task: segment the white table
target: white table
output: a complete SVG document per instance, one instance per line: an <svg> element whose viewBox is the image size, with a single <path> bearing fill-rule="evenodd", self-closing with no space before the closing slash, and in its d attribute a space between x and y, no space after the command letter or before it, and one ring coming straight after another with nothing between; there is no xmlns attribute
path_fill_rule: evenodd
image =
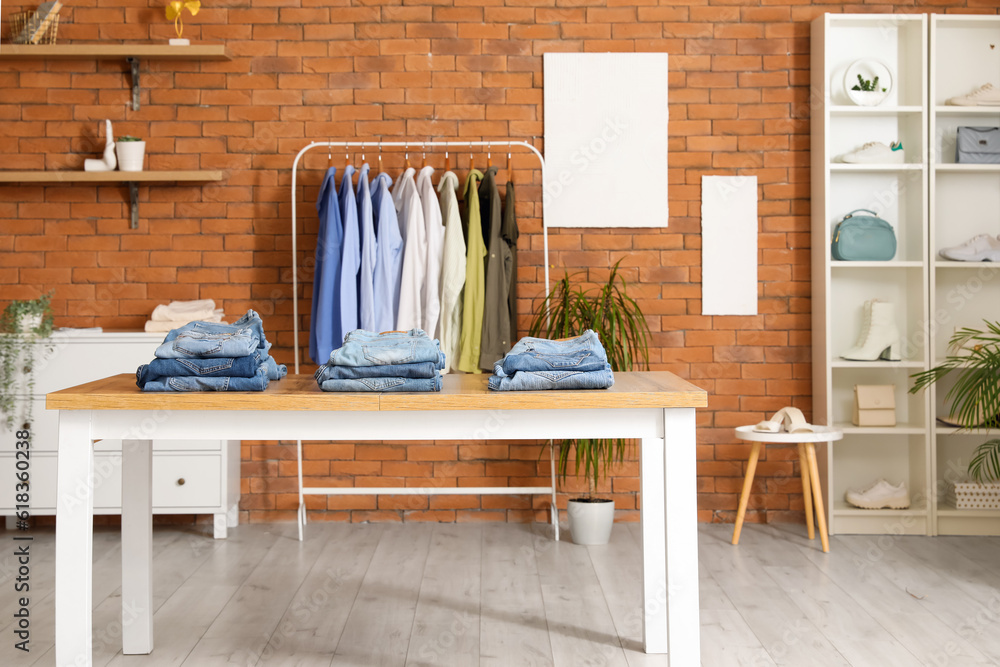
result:
<svg viewBox="0 0 1000 667"><path fill-rule="evenodd" d="M105 438L123 439L122 556L123 568L122 605L131 614L123 628L123 653L146 654L153 652L151 476L152 472L151 439L224 439L453 440L623 437L641 440L641 521L643 560L643 643L647 653L668 653L673 667L700 665L697 540L695 408L707 405L707 393L667 372L617 373L615 388L597 391L489 392L484 375L446 375L441 393L406 394L322 393L310 375L291 375L260 393L143 394L135 386L133 375L119 375L47 395L47 408L59 410L58 494L56 537L56 662L59 667L89 667L92 663L93 440Z"/></svg>
<svg viewBox="0 0 1000 667"><path fill-rule="evenodd" d="M738 545L760 450L762 444L796 444L800 461L800 469L808 536L810 540L814 539L813 513L814 509L819 529L822 548L823 552L829 552L829 543L821 485L815 451L815 443L839 441L844 437L841 429L825 426L812 426L813 431L796 433L756 431L753 425L737 427L734 433L737 439L753 442L739 503L732 541L732 545Z"/></svg>

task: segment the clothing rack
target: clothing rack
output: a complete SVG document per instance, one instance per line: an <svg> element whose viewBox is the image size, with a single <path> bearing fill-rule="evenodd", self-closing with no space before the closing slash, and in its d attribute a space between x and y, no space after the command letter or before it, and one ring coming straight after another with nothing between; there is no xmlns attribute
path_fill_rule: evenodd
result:
<svg viewBox="0 0 1000 667"><path fill-rule="evenodd" d="M403 149L450 148L505 148L509 154L511 148L518 147L526 149L537 158L541 173L542 191L542 225L545 295L549 290L550 276L549 272L547 228L544 215L545 201L545 162L541 152L530 143L510 140L492 141L406 141L356 140L352 141L313 141L299 151L293 161L291 187L291 209L294 359L295 374L300 373L300 363L297 255L297 174L299 163L306 153L315 148L353 148L377 150L380 158L383 148ZM297 440L299 506L297 511L299 540L303 540L303 530L306 523L305 495L527 495L550 494L552 501L551 519L555 540L559 541L559 530L555 472L555 454L553 441L549 440L551 486L545 487L305 487L303 481L302 441Z"/></svg>

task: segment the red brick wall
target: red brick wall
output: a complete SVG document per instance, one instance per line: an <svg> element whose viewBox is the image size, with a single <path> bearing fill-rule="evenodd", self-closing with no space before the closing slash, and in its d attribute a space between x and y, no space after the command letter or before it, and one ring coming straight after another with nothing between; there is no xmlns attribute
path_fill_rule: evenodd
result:
<svg viewBox="0 0 1000 667"><path fill-rule="evenodd" d="M143 62L142 110L132 112L124 62L0 62L0 165L7 169L81 169L83 158L100 153L99 120L112 118L116 133L146 137L149 169L224 169L227 177L220 184L142 187L140 229L129 230L124 186L0 186L0 303L54 289L58 325L138 329L156 304L172 299L215 298L231 316L255 307L264 317L279 359L291 363L290 168L293 155L311 139L367 137L437 139L526 139L542 146L542 53L549 51L663 51L671 54L670 228L659 230L555 230L550 240L553 273L584 271L598 281L619 258L653 330L653 368L673 371L710 391L710 408L699 412L699 508L702 521L729 521L735 511L747 447L733 440L731 427L756 421L788 403L810 410L809 159L809 20L825 11L996 13L996 0L937 0L885 3L718 2L635 0L415 0L411 2L334 0L301 6L208 2L196 18L185 15L185 36L198 42L225 43L234 59L226 63ZM431 443L417 444L306 443L305 472L313 485L544 484L548 468L537 443ZM759 178L760 315L751 317L700 316L699 184L702 174L745 174ZM308 499L317 517L338 520L521 520L545 516L546 499L494 497L354 497ZM63 7L59 42L163 42L173 34L160 3L127 0L107 9L94 0L80 0ZM252 520L291 519L296 502L294 444L244 442L242 507ZM521 248L519 321L523 332L541 285L540 180L527 157L517 157ZM750 520L801 520L801 491L792 449L769 448L760 464ZM316 239L312 207L325 158L315 152L302 173L302 293L310 294L309 258ZM634 456L601 487L615 497L621 519L636 519L637 465ZM3 41L8 13L38 3L13 0L4 7ZM383 160L395 175L403 158L387 151Z"/></svg>

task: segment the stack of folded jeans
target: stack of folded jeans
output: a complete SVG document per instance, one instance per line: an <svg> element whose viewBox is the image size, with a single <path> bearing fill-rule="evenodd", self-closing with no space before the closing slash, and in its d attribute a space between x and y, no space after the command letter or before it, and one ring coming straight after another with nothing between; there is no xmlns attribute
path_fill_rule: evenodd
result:
<svg viewBox="0 0 1000 667"><path fill-rule="evenodd" d="M242 318L231 324L195 321L170 331L155 352L155 359L149 364L140 366L136 371L137 385L145 392L236 391L264 391L271 380L279 380L287 374L287 367L276 363L269 353L271 343L265 337L261 317L250 309Z"/></svg>
<svg viewBox="0 0 1000 667"><path fill-rule="evenodd" d="M603 389L613 386L614 378L606 353L595 331L588 330L578 337L560 340L525 337L518 341L506 355L494 364L494 373L488 380L489 389L499 391L525 391L555 389Z"/></svg>
<svg viewBox="0 0 1000 667"><path fill-rule="evenodd" d="M319 367L314 376L322 391L339 392L436 392L441 390L442 382L440 370L444 368L445 356L440 350L439 340L430 339L423 330L415 329L405 332L399 331L376 333L359 329L346 334L342 347L333 350L328 363Z"/></svg>

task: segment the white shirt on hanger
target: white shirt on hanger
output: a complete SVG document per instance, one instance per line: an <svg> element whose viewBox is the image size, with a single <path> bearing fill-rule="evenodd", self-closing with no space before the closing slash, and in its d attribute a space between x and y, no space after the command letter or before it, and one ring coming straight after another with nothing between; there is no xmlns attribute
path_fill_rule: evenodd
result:
<svg viewBox="0 0 1000 667"><path fill-rule="evenodd" d="M414 178L415 169L411 167L405 170L393 189L392 196L398 216L400 231L404 245L399 304L396 319L396 330L421 329L424 325L422 296L424 288L427 247L426 230L422 206Z"/></svg>
<svg viewBox="0 0 1000 667"><path fill-rule="evenodd" d="M437 338L439 334L441 266L445 232L441 207L431 179L434 170L433 166L425 166L420 171L416 184L421 203L426 230L427 251L425 265L425 279L422 297L422 307L424 322L422 329L432 338Z"/></svg>
<svg viewBox="0 0 1000 667"><path fill-rule="evenodd" d="M457 176L448 170L441 178L438 186L444 233L440 288L441 294L439 335L441 348L446 358L445 372L457 367L460 351L461 326L462 322L462 292L465 284L466 272L466 248L457 198L457 190L460 184Z"/></svg>

